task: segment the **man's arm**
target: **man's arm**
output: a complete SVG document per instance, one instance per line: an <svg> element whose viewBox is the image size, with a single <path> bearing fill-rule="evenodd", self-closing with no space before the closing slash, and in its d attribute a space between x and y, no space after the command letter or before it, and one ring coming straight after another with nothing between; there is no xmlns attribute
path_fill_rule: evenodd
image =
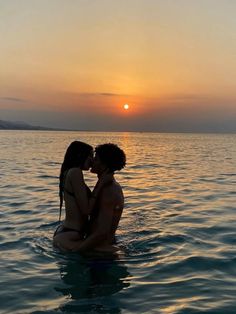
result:
<svg viewBox="0 0 236 314"><path fill-rule="evenodd" d="M110 189L108 189L102 193L100 202L100 206L99 214L97 220L97 225L94 232L86 239L80 242L75 242L71 243L71 247L70 247L72 251L76 251L83 252L95 248L104 241L106 240L110 233L112 225L114 204L115 205L114 195Z"/></svg>

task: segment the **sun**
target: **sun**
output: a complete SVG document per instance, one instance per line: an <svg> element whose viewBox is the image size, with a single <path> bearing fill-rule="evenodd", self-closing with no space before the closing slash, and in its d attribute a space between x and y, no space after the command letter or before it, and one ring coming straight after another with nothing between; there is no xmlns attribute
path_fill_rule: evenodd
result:
<svg viewBox="0 0 236 314"><path fill-rule="evenodd" d="M123 106L125 110L128 110L129 108L129 106L130 105L126 104Z"/></svg>

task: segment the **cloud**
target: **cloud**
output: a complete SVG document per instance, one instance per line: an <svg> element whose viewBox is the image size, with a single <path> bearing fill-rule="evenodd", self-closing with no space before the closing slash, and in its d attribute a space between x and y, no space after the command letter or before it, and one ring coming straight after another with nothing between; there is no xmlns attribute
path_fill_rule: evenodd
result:
<svg viewBox="0 0 236 314"><path fill-rule="evenodd" d="M110 97L111 96L128 96L126 95L111 93L99 93L98 95L102 96L106 96Z"/></svg>
<svg viewBox="0 0 236 314"><path fill-rule="evenodd" d="M79 96L88 97L98 96L109 97L127 97L131 95L119 94L115 93L103 92L98 92L96 93L80 93L76 94Z"/></svg>
<svg viewBox="0 0 236 314"><path fill-rule="evenodd" d="M168 100L173 101L200 101L207 100L212 97L207 95L197 94L192 94L178 93L176 94L169 95L165 98Z"/></svg>
<svg viewBox="0 0 236 314"><path fill-rule="evenodd" d="M14 102L24 102L27 100L23 99L14 97L0 97L0 100L2 100Z"/></svg>

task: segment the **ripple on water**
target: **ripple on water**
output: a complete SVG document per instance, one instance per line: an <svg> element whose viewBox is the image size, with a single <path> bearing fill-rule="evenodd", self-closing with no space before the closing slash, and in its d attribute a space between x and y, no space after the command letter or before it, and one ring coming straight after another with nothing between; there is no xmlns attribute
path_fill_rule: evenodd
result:
<svg viewBox="0 0 236 314"><path fill-rule="evenodd" d="M236 228L235 205L235 136L183 134L98 133L74 132L12 132L0 133L2 175L0 203L1 207L0 246L2 252L0 265L1 275L1 310L5 313L21 314L34 313L157 313L164 314L217 313L221 314L236 313L235 232ZM126 205L118 232L118 243L123 253L118 261L96 260L76 254L65 254L53 248L52 241L53 232L58 224L58 176L63 155L68 143L77 138L94 145L108 141L119 143L127 153L127 167L119 173L118 178L124 188ZM86 173L86 181L93 186L95 179L90 173Z"/></svg>

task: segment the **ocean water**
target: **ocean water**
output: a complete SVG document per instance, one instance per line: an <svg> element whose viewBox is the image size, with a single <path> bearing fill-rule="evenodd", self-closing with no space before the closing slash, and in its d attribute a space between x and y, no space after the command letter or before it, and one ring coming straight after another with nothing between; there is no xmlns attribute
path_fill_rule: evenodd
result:
<svg viewBox="0 0 236 314"><path fill-rule="evenodd" d="M0 131L0 170L0 215L1 219L0 230L0 313L34 314L49 313L150 313L173 314L210 313L236 313L236 135L123 133L12 131ZM58 223L58 174L65 150L71 141L77 139L95 145L107 142L114 142L121 146L127 154L127 167L116 175L124 190L126 204L117 234L118 241L122 252L117 260L99 260L81 256L77 253L69 254L62 253L52 247L52 235ZM86 181L91 188L97 179L92 173L85 173Z"/></svg>

